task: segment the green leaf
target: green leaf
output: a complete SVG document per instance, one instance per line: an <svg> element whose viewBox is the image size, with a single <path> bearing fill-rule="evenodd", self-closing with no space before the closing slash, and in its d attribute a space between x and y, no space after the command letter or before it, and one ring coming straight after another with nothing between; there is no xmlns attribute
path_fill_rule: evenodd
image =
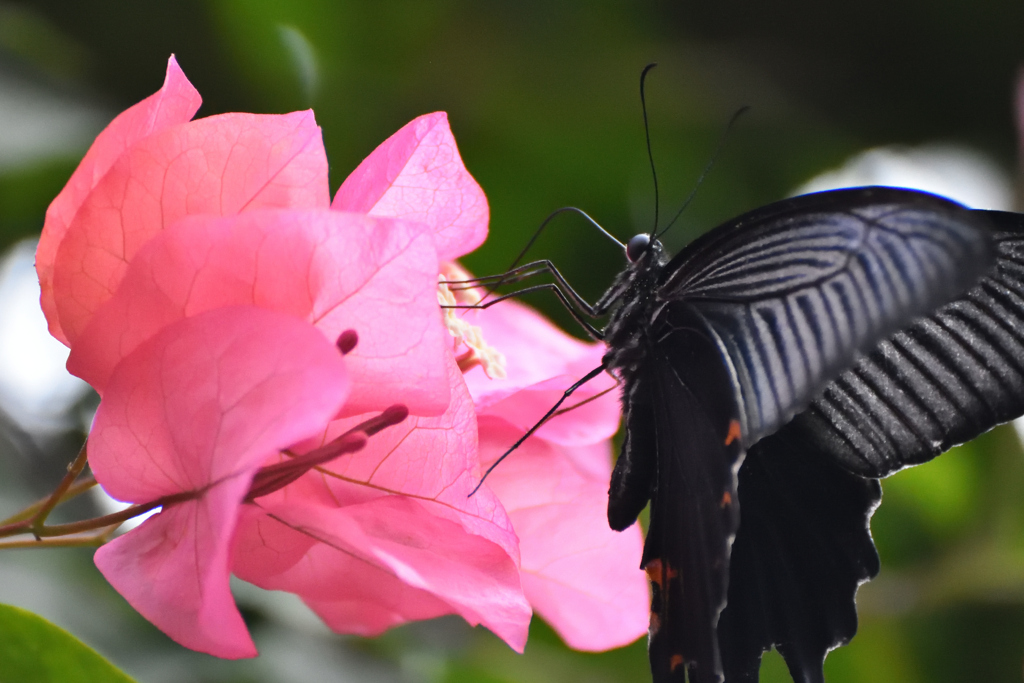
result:
<svg viewBox="0 0 1024 683"><path fill-rule="evenodd" d="M0 605L0 683L134 683L131 679L89 647L61 628L30 612L8 605Z"/></svg>

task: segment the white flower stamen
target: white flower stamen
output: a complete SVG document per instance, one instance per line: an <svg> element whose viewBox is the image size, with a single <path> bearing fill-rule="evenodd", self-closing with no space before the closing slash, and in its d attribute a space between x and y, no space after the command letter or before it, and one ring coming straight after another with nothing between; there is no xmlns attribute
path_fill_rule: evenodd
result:
<svg viewBox="0 0 1024 683"><path fill-rule="evenodd" d="M466 353L458 357L460 367L465 371L477 364L481 365L486 375L492 379L503 379L507 376L505 355L485 342L481 327L469 323L462 318L459 309L443 307L461 304L474 304L481 300L475 289L459 290L459 298L449 288L447 282L450 278L443 272L439 276L438 301L442 308L444 323L449 332L456 341L456 349L460 344L467 347Z"/></svg>

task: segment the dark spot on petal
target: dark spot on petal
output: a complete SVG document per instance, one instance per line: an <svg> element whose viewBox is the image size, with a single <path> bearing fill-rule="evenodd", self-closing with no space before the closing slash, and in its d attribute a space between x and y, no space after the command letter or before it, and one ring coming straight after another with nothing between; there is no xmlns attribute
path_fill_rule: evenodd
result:
<svg viewBox="0 0 1024 683"><path fill-rule="evenodd" d="M349 329L342 332L339 336L336 342L337 347L343 355L346 355L354 349L358 342L358 333L353 329Z"/></svg>

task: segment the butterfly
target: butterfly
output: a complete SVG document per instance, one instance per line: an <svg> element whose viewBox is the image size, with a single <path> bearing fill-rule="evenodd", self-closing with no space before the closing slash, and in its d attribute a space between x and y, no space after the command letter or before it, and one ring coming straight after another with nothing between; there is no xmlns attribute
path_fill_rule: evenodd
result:
<svg viewBox="0 0 1024 683"><path fill-rule="evenodd" d="M1024 215L971 210L944 198L914 190L868 187L808 194L761 207L711 230L670 260L655 235L639 234L625 247L629 264L589 313L612 312L600 335L609 347L600 368L621 379L626 436L611 479L608 510L609 526L622 531L651 503L642 563L652 584L649 654L654 681L704 683L757 681L761 655L773 646L782 654L795 681L822 681L826 652L850 640L858 625L854 597L858 586L878 573L879 561L867 525L880 500L879 478L924 461L1024 412Z"/></svg>

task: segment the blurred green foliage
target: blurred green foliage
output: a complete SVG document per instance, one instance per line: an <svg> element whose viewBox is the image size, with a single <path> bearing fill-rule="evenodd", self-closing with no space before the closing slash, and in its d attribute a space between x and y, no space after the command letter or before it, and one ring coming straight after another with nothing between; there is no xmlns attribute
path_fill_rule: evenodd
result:
<svg viewBox="0 0 1024 683"><path fill-rule="evenodd" d="M0 642L0 683L134 683L130 679L70 634L36 615L15 607L0 604L0 633L4 634Z"/></svg>
<svg viewBox="0 0 1024 683"><path fill-rule="evenodd" d="M0 3L0 66L74 101L115 113L159 88L171 52L205 98L200 116L233 110L271 112L313 107L325 134L333 188L376 145L410 119L429 110L447 110L467 166L486 190L492 209L491 238L466 264L479 275L503 271L549 211L565 205L579 205L621 238L650 227L655 208L636 88L642 65L658 61L647 88L652 142L661 182L661 216L671 215L696 182L731 114L742 105L752 105L668 241L673 250L725 218L786 195L794 186L866 147L948 140L976 145L1013 171L1018 147L1012 112L1012 90L1024 53L1024 4L996 0L972 3L870 0L854 3L789 0L773 3L688 0L522 2L301 0L186 0L155 2L28 0ZM1024 651L1024 455L1013 429L1001 428L962 448L885 481L885 499L872 524L883 566L880 577L860 590L861 631L851 644L829 655L828 681L1021 681ZM516 655L490 635L450 624L405 626L373 641L346 640L344 645L369 659L390 662L402 680L457 682L646 681L644 643L601 655L569 652L550 629L535 619L525 656ZM15 167L0 165L0 242L38 232L46 207L85 148L74 148ZM586 297L596 297L622 264L621 254L579 220L560 217L534 248L533 256L552 258ZM248 669L214 666L199 656L183 660L192 680L264 680ZM762 681L789 681L783 662L772 652L763 665ZM572 321L546 297L532 299L570 330ZM137 647L174 648L149 631ZM456 629L458 636L438 646L430 629ZM250 610L255 629L266 617Z"/></svg>

